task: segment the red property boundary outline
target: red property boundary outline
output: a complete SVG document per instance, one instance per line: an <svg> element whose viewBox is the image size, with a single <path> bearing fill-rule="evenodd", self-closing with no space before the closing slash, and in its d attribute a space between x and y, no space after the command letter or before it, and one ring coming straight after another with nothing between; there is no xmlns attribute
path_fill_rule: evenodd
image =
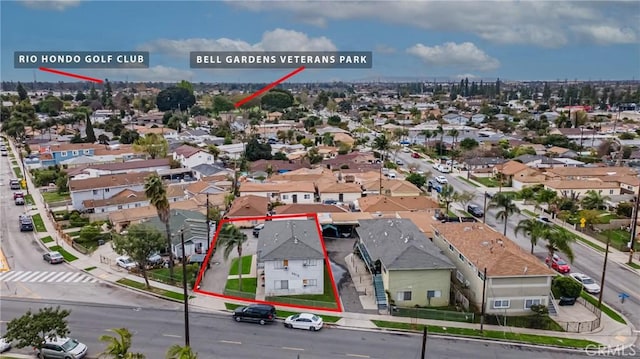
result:
<svg viewBox="0 0 640 359"><path fill-rule="evenodd" d="M282 215L251 217L245 217L230 219L223 219L219 221L212 241L204 263L208 263L212 255L220 232L225 224L230 223L244 221L256 221L279 220L291 218L303 218L312 219L315 221L323 252L325 265L328 269L329 277L331 281L337 308L329 308L310 306L289 304L277 302L271 302L226 295L198 289L206 268L203 265L197 277L193 292L224 299L254 303L267 304L279 307L315 310L320 311L341 313L343 310L329 259L327 254L325 242L323 237L320 222L319 224L317 213L304 213L306 214Z"/></svg>

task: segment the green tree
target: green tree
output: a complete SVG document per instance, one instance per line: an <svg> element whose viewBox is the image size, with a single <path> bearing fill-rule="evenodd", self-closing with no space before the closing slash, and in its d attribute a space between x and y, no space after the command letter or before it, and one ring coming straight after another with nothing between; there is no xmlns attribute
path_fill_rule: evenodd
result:
<svg viewBox="0 0 640 359"><path fill-rule="evenodd" d="M104 335L100 336L99 340L108 344L104 351L100 355L100 357L114 359L145 359L144 355L140 353L133 353L129 352L132 344L132 334L127 328L117 328L108 330L116 335Z"/></svg>
<svg viewBox="0 0 640 359"><path fill-rule="evenodd" d="M75 101L81 102L85 100L86 98L86 97L82 91L78 90L75 97Z"/></svg>
<svg viewBox="0 0 640 359"><path fill-rule="evenodd" d="M268 160L272 159L272 149L270 144L266 143L259 143L257 136L253 136L248 142L245 149L247 160L252 161L256 161L262 159Z"/></svg>
<svg viewBox="0 0 640 359"><path fill-rule="evenodd" d="M516 226L515 231L516 237L520 231L524 231L530 238L531 250L531 254L535 253L534 252L535 245L537 245L539 239L543 239L547 236L550 229L549 225L538 220L533 218L530 218L519 221L518 225Z"/></svg>
<svg viewBox="0 0 640 359"><path fill-rule="evenodd" d="M508 219L511 215L516 213L520 213L519 209L513 201L512 195L500 192L496 194L492 199L488 206L489 209L498 209L498 212L496 214L496 219L500 219L504 222L504 226L503 235L507 236L506 235Z"/></svg>
<svg viewBox="0 0 640 359"><path fill-rule="evenodd" d="M313 147L309 149L308 148L307 152L304 157L308 159L310 164L316 164L322 162L323 158L324 157L320 154L319 153L319 149L318 151L317 147Z"/></svg>
<svg viewBox="0 0 640 359"><path fill-rule="evenodd" d="M426 177L417 173L411 173L404 179L407 181L415 185L416 187L421 188L424 186L427 180Z"/></svg>
<svg viewBox="0 0 640 359"><path fill-rule="evenodd" d="M581 202L583 208L589 210L596 210L601 209L605 206L605 202L611 198L607 196L604 196L600 193L594 190L589 190L583 198Z"/></svg>
<svg viewBox="0 0 640 359"><path fill-rule="evenodd" d="M85 142L90 143L94 143L96 142L96 138L94 130L89 114L86 114L86 127L85 131L86 135Z"/></svg>
<svg viewBox="0 0 640 359"><path fill-rule="evenodd" d="M479 145L478 141L472 138L464 138L464 139L460 141L459 146L461 149L466 150L471 150L478 147Z"/></svg>
<svg viewBox="0 0 640 359"><path fill-rule="evenodd" d="M186 89L192 96L194 93L194 89L192 83L189 83L191 82L185 80L181 80L176 86L179 88L181 88Z"/></svg>
<svg viewBox="0 0 640 359"><path fill-rule="evenodd" d="M197 359L198 355L192 351L191 347L187 346L182 346L175 344L168 349L167 354L167 359Z"/></svg>
<svg viewBox="0 0 640 359"><path fill-rule="evenodd" d="M85 225L80 231L79 240L82 242L86 242L94 240L96 237L100 236L101 232L99 228L97 226L93 225Z"/></svg>
<svg viewBox="0 0 640 359"><path fill-rule="evenodd" d="M154 228L143 224L133 224L127 228L127 235L114 235L112 245L115 252L121 255L127 254L132 260L136 262L145 280L148 289L150 286L147 274L147 259L152 255L162 250L165 245L164 240L161 233Z"/></svg>
<svg viewBox="0 0 640 359"><path fill-rule="evenodd" d="M448 185L450 184L445 184L442 188L440 193L438 194L439 200L444 204L448 215L450 205L455 199L456 193L453 187L454 186Z"/></svg>
<svg viewBox="0 0 640 359"><path fill-rule="evenodd" d="M582 290L582 285L575 280L569 277L557 276L552 283L552 289L553 293L561 297L575 298L579 297Z"/></svg>
<svg viewBox="0 0 640 359"><path fill-rule="evenodd" d="M461 191L463 192L458 192L455 194L454 201L460 204L466 212L467 207L473 200L475 196L475 194L471 192L467 191Z"/></svg>
<svg viewBox="0 0 640 359"><path fill-rule="evenodd" d="M223 256L225 260L228 260L229 256L234 249L237 250L238 256L238 287L239 291L242 291L242 261L243 245L248 239L247 235L239 230L239 228L231 224L225 224L219 233L218 242L223 249Z"/></svg>
<svg viewBox="0 0 640 359"><path fill-rule="evenodd" d="M575 255L574 254L571 245L575 241L575 237L569 232L560 228L556 228L556 229L549 231L547 238L547 245L545 246L548 252L549 258L553 258L553 255L558 252L563 252L572 263ZM549 266L551 263L549 261Z"/></svg>
<svg viewBox="0 0 640 359"><path fill-rule="evenodd" d="M170 280L172 284L174 281L174 257L171 245L170 212L170 206L168 201L166 188L162 180L158 174L154 174L146 178L145 185L145 193L150 202L156 209L160 221L164 223L166 231L166 247L169 252L169 264Z"/></svg>
<svg viewBox="0 0 640 359"><path fill-rule="evenodd" d="M6 332L4 336L10 342L16 341L16 348L32 347L40 350L47 339L52 340L58 337L66 337L70 332L68 328L67 318L70 314L70 310L64 310L59 308L46 307L38 310L38 313L33 313L30 309L23 315L8 322Z"/></svg>
<svg viewBox="0 0 640 359"><path fill-rule="evenodd" d="M384 161L387 157L388 152L391 148L391 144L389 140L385 134L381 134L374 139L373 144L373 148L376 150L380 151Z"/></svg>
<svg viewBox="0 0 640 359"><path fill-rule="evenodd" d="M167 156L168 148L168 143L166 139L161 135L154 133L149 133L144 136L139 138L134 145L134 150L146 153L152 159L160 158L164 158Z"/></svg>
<svg viewBox="0 0 640 359"><path fill-rule="evenodd" d="M217 113L230 111L234 109L235 107L233 102L222 96L215 96L213 100L213 112Z"/></svg>
<svg viewBox="0 0 640 359"><path fill-rule="evenodd" d="M18 82L17 86L17 90L16 88L19 97L19 101L23 101L28 100L28 94L26 90L23 85L19 82Z"/></svg>
<svg viewBox="0 0 640 359"><path fill-rule="evenodd" d="M342 119L337 115L332 115L334 116L330 116L327 120L327 124L330 126L339 126L342 121Z"/></svg>
<svg viewBox="0 0 640 359"><path fill-rule="evenodd" d="M288 91L279 89L273 89L262 96L261 101L261 105L264 110L271 111L281 111L294 105L294 98L292 94Z"/></svg>
<svg viewBox="0 0 640 359"><path fill-rule="evenodd" d="M542 189L537 192L537 193L534 199L536 202L538 207L541 204L547 204L547 208L549 211L551 206L557 198L557 194L554 190L546 189Z"/></svg>
<svg viewBox="0 0 640 359"><path fill-rule="evenodd" d="M212 144L207 146L207 150L213 157L215 162L216 161L217 161L220 154L220 152L219 148L215 145Z"/></svg>
<svg viewBox="0 0 640 359"><path fill-rule="evenodd" d="M181 87L177 87L173 86L159 92L156 98L156 104L159 111L164 111L176 110L185 111L194 105L196 101L195 96L186 89Z"/></svg>

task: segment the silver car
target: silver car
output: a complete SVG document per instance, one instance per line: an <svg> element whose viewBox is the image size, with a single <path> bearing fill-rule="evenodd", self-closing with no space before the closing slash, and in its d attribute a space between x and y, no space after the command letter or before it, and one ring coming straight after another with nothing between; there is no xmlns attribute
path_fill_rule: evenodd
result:
<svg viewBox="0 0 640 359"><path fill-rule="evenodd" d="M47 340L38 354L39 359L82 359L87 355L88 349L86 345L81 343L74 339L63 337L65 338L57 338L53 340Z"/></svg>

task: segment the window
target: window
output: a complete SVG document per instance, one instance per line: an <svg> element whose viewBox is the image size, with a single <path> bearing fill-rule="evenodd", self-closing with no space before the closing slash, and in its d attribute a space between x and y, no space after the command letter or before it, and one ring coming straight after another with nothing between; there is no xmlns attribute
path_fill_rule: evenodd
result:
<svg viewBox="0 0 640 359"><path fill-rule="evenodd" d="M437 290L428 290L427 293L427 298L440 298L441 296L441 291Z"/></svg>
<svg viewBox="0 0 640 359"><path fill-rule="evenodd" d="M78 151L74 150L73 152L73 156L77 156L78 155Z"/></svg>
<svg viewBox="0 0 640 359"><path fill-rule="evenodd" d="M304 194L304 199L310 199L311 198L310 194Z"/></svg>
<svg viewBox="0 0 640 359"><path fill-rule="evenodd" d="M135 203L135 208L137 208L141 206L141 204L139 203Z"/></svg>
<svg viewBox="0 0 640 359"><path fill-rule="evenodd" d="M275 269L286 269L284 268L288 267L288 260L284 260L280 261L277 261L274 266Z"/></svg>
<svg viewBox="0 0 640 359"><path fill-rule="evenodd" d="M289 288L288 284L288 280L276 280L274 284L275 284L275 289L283 289L288 290Z"/></svg>
<svg viewBox="0 0 640 359"><path fill-rule="evenodd" d="M484 275L482 272L478 271L477 273L479 278L484 281L485 280Z"/></svg>
<svg viewBox="0 0 640 359"><path fill-rule="evenodd" d="M412 292L410 291L403 291L401 292L397 292L397 300L400 301L411 301L412 296Z"/></svg>
<svg viewBox="0 0 640 359"><path fill-rule="evenodd" d="M610 190L609 193L611 195L615 194L614 193L614 190Z"/></svg>
<svg viewBox="0 0 640 359"><path fill-rule="evenodd" d="M105 188L104 191L106 192L110 192L110 189L109 188Z"/></svg>
<svg viewBox="0 0 640 359"><path fill-rule="evenodd" d="M289 195L282 195L282 198L283 200L287 200L289 197Z"/></svg>
<svg viewBox="0 0 640 359"><path fill-rule="evenodd" d="M510 301L508 300L494 300L493 304L493 308L496 309L506 309L510 307Z"/></svg>
<svg viewBox="0 0 640 359"><path fill-rule="evenodd" d="M316 266L317 264L317 260L313 259L307 259L303 261L303 266L307 267L308 266Z"/></svg>
<svg viewBox="0 0 640 359"><path fill-rule="evenodd" d="M97 195L98 194L98 190L94 190L92 191L93 195Z"/></svg>
<svg viewBox="0 0 640 359"><path fill-rule="evenodd" d="M90 150L84 150L84 154L89 155L90 154Z"/></svg>
<svg viewBox="0 0 640 359"><path fill-rule="evenodd" d="M434 230L435 237L436 236L440 236L440 233L436 230Z"/></svg>
<svg viewBox="0 0 640 359"><path fill-rule="evenodd" d="M117 208L119 210L121 210L123 208L122 205L118 205Z"/></svg>
<svg viewBox="0 0 640 359"><path fill-rule="evenodd" d="M303 286L316 287L317 285L317 280L315 279L304 279L303 282Z"/></svg>
<svg viewBox="0 0 640 359"><path fill-rule="evenodd" d="M464 283L464 275L458 270L456 270L456 278L460 283Z"/></svg>
<svg viewBox="0 0 640 359"><path fill-rule="evenodd" d="M541 299L526 299L525 302L524 308L526 309L530 309L532 305L538 305L542 304L541 301Z"/></svg>
<svg viewBox="0 0 640 359"><path fill-rule="evenodd" d="M462 253L460 253L459 256L460 261L465 262L465 259Z"/></svg>
<svg viewBox="0 0 640 359"><path fill-rule="evenodd" d="M60 152L61 157L67 157L67 152L65 151L61 151L63 152Z"/></svg>
<svg viewBox="0 0 640 359"><path fill-rule="evenodd" d="M449 250L453 252L454 250L453 246L450 244L449 245Z"/></svg>

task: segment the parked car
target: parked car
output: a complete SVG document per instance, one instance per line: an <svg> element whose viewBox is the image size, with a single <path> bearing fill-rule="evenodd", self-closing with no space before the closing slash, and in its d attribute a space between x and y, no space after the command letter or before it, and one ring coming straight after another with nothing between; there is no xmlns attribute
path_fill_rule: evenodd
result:
<svg viewBox="0 0 640 359"><path fill-rule="evenodd" d="M590 277L584 274L580 273L571 273L570 276L577 281L582 284L584 290L589 293L592 294L599 294L601 290L601 287Z"/></svg>
<svg viewBox="0 0 640 359"><path fill-rule="evenodd" d="M412 158L420 158L420 155L417 153L415 152L411 154Z"/></svg>
<svg viewBox="0 0 640 359"><path fill-rule="evenodd" d="M47 339L38 354L38 358L45 359L83 359L87 354L88 349L86 345L74 339L63 337L64 338Z"/></svg>
<svg viewBox="0 0 640 359"><path fill-rule="evenodd" d="M557 255L555 254L554 253L552 261L548 256L545 260L545 263L549 264L551 261L551 268L561 273L565 274L570 272L570 265L564 260Z"/></svg>
<svg viewBox="0 0 640 359"><path fill-rule="evenodd" d="M137 263L134 261L128 256L121 256L117 258L116 259L116 264L121 267L127 270L131 270L137 266Z"/></svg>
<svg viewBox="0 0 640 359"><path fill-rule="evenodd" d="M233 315L233 319L237 322L245 321L256 322L262 325L273 322L276 317L276 310L274 306L266 304L249 304L251 305L236 308Z"/></svg>
<svg viewBox="0 0 640 359"><path fill-rule="evenodd" d="M20 191L18 191L13 193L13 199L16 200L18 198L24 198L24 192Z"/></svg>
<svg viewBox="0 0 640 359"><path fill-rule="evenodd" d="M5 148L4 150L0 150L1 157L2 156L4 157L8 156L8 152Z"/></svg>
<svg viewBox="0 0 640 359"><path fill-rule="evenodd" d="M539 221L546 224L550 224L552 223L550 219L548 217L540 216L538 217L538 221Z"/></svg>
<svg viewBox="0 0 640 359"><path fill-rule="evenodd" d="M261 231L264 227L264 224L262 223L255 226L252 231L253 236L257 238L259 235L260 229Z"/></svg>
<svg viewBox="0 0 640 359"><path fill-rule="evenodd" d="M575 304L576 300L576 298L568 297L561 297L558 304L561 306L571 306Z"/></svg>
<svg viewBox="0 0 640 359"><path fill-rule="evenodd" d="M21 189L21 184L19 179L11 179L10 182L10 189L13 190L17 190Z"/></svg>
<svg viewBox="0 0 640 359"><path fill-rule="evenodd" d="M60 253L56 251L54 251L43 254L43 259L47 262L51 264L63 263L64 262L64 258Z"/></svg>
<svg viewBox="0 0 640 359"><path fill-rule="evenodd" d="M148 265L153 266L159 266L164 265L165 262L163 258L160 254L157 253L152 255L147 258L148 264Z"/></svg>
<svg viewBox="0 0 640 359"><path fill-rule="evenodd" d="M443 184L449 183L448 182L448 181L446 177L442 176L439 176L435 177L435 179L438 183Z"/></svg>
<svg viewBox="0 0 640 359"><path fill-rule="evenodd" d="M402 166L403 165L403 161L402 161L398 159L398 160L395 161L396 165Z"/></svg>
<svg viewBox="0 0 640 359"><path fill-rule="evenodd" d="M0 337L0 353L2 353L9 350L12 346L10 342L4 337Z"/></svg>
<svg viewBox="0 0 640 359"><path fill-rule="evenodd" d="M284 326L288 328L301 329L307 330L314 331L320 330L323 326L323 319L320 317L310 313L299 313L290 316L286 318L284 322Z"/></svg>
<svg viewBox="0 0 640 359"><path fill-rule="evenodd" d="M21 232L26 231L33 231L34 227L33 222L31 217L27 215L20 215L19 218L19 227Z"/></svg>
<svg viewBox="0 0 640 359"><path fill-rule="evenodd" d="M473 216L478 218L482 218L484 214L482 208L481 210L480 206L473 204L469 204L467 207L467 212Z"/></svg>
<svg viewBox="0 0 640 359"><path fill-rule="evenodd" d="M25 201L23 197L18 197L14 199L15 206L16 205L25 205Z"/></svg>

